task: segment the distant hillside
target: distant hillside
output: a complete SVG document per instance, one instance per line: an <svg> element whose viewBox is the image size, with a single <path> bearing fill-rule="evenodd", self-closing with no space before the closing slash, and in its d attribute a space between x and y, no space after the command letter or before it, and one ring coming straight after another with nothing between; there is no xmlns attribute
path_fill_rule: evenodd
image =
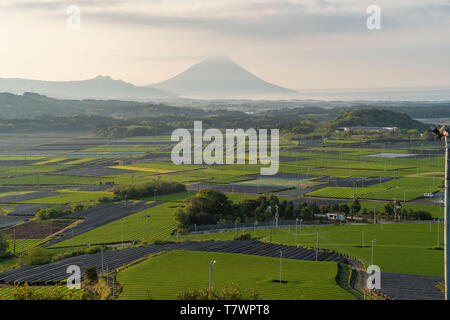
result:
<svg viewBox="0 0 450 320"><path fill-rule="evenodd" d="M413 119L405 113L396 112L382 109L357 109L341 113L336 119L331 122L331 127L335 128L342 127L353 127L357 126L370 127L397 127L401 129L410 129L425 130L429 127L423 123Z"/></svg>
<svg viewBox="0 0 450 320"><path fill-rule="evenodd" d="M0 93L0 119L29 119L48 116L54 117L59 116L92 115L96 115L110 117L125 118L156 117L162 114L171 114L178 113L181 108L167 106L163 104L145 103L131 101L109 100L67 100L51 98L35 93L25 93L22 95L17 95L9 93ZM202 110L185 108L192 113L199 112Z"/></svg>
<svg viewBox="0 0 450 320"><path fill-rule="evenodd" d="M151 86L168 92L172 92L178 95L186 97L207 98L221 99L222 98L247 98L254 99L264 97L280 97L292 95L297 93L295 90L287 89L265 81L244 69L229 59L223 57L221 58L213 58L202 61L176 76L163 82L158 83Z"/></svg>
<svg viewBox="0 0 450 320"><path fill-rule="evenodd" d="M149 101L159 99L167 99L176 97L174 95L155 88L145 87L139 87L121 80L114 80L108 76L99 76L92 79L80 81L45 81L22 79L12 79L0 78L0 92L6 92L16 94L22 94L26 92L32 92L56 98L73 99L115 99L139 101Z"/></svg>

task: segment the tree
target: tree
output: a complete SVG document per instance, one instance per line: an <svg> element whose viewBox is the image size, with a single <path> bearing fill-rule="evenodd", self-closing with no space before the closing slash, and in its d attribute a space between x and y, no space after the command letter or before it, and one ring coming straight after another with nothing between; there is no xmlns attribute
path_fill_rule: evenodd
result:
<svg viewBox="0 0 450 320"><path fill-rule="evenodd" d="M7 250L9 245L7 241L3 239L1 233L0 235L0 257L4 255L5 253L6 255Z"/></svg>
<svg viewBox="0 0 450 320"><path fill-rule="evenodd" d="M393 202L390 202L384 206L385 213L388 218L392 218L394 215L394 207Z"/></svg>
<svg viewBox="0 0 450 320"><path fill-rule="evenodd" d="M49 263L51 260L51 253L47 250L43 248L39 247L35 247L31 249L30 249L27 254L23 257L22 258L22 263L26 264L27 265L39 265Z"/></svg>
<svg viewBox="0 0 450 320"><path fill-rule="evenodd" d="M408 136L412 137L416 137L419 136L419 131L416 129L411 129L407 130L407 132Z"/></svg>
<svg viewBox="0 0 450 320"><path fill-rule="evenodd" d="M201 189L197 195L187 198L184 202L185 207L183 213L179 210L176 217L179 225L186 227L195 224L214 224L221 219L225 218L229 220L233 218L233 209L232 202L222 192L209 189Z"/></svg>
<svg viewBox="0 0 450 320"><path fill-rule="evenodd" d="M35 217L39 219L40 220L45 220L57 218L61 217L71 212L69 211L71 210L63 210L61 207L57 206L59 207L49 208L43 208L36 211Z"/></svg>
<svg viewBox="0 0 450 320"><path fill-rule="evenodd" d="M339 206L339 210L347 216L350 212L350 208L347 204L343 204Z"/></svg>
<svg viewBox="0 0 450 320"><path fill-rule="evenodd" d="M355 197L352 203L351 208L352 216L354 215L358 215L359 211L360 213L361 207L359 200Z"/></svg>
<svg viewBox="0 0 450 320"><path fill-rule="evenodd" d="M424 132L423 136L424 140L429 141L434 141L436 139L434 135L431 132L427 131L425 132Z"/></svg>
<svg viewBox="0 0 450 320"><path fill-rule="evenodd" d="M295 217L294 212L294 205L292 201L289 201L286 206L285 212L285 216L289 218L293 218Z"/></svg>
<svg viewBox="0 0 450 320"><path fill-rule="evenodd" d="M84 271L84 276L86 281L90 283L94 283L98 281L98 276L97 271L95 266L91 267L87 267Z"/></svg>
<svg viewBox="0 0 450 320"><path fill-rule="evenodd" d="M170 194L170 193L185 192L187 188L183 184L175 182L155 179L151 181L143 184L127 185L113 187L110 191L114 193L115 197L121 200L128 199L139 199L149 197L153 197L156 190L157 195Z"/></svg>

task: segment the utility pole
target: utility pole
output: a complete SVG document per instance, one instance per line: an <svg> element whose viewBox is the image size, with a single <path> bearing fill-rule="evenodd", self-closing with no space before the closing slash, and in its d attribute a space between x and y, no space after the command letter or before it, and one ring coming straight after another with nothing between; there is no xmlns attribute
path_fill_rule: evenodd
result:
<svg viewBox="0 0 450 320"><path fill-rule="evenodd" d="M278 223L279 219L279 216L278 205L275 206L276 210L275 220L276 222L276 228L280 227L279 226L279 221Z"/></svg>
<svg viewBox="0 0 450 320"><path fill-rule="evenodd" d="M212 271L212 265L213 265L217 262L214 260L212 260L209 265L209 290L211 290L212 284L212 275L211 277Z"/></svg>
<svg viewBox="0 0 450 320"><path fill-rule="evenodd" d="M449 201L448 197L449 193L448 187L449 189L449 185L450 173L449 175L450 168L450 164L448 140L448 127L445 131L445 173L444 196L444 201L445 205L444 210L444 229L445 227L444 240L445 260L444 262L445 266L445 270L444 274L445 278L445 300L449 300L448 285L450 270L449 252L450 248L450 225L449 227L450 219Z"/></svg>
<svg viewBox="0 0 450 320"><path fill-rule="evenodd" d="M442 126L440 129L436 128L432 131L437 135L438 141L444 136L445 148L445 170L444 193L444 205L445 203L444 212L444 288L445 300L449 300L449 286L450 264L449 258L450 242L450 227L449 225L450 221L449 198L449 185L450 173L449 142L448 144L449 128L446 126ZM438 224L438 233L439 231L439 222Z"/></svg>
<svg viewBox="0 0 450 320"><path fill-rule="evenodd" d="M374 224L378 223L376 221L376 208L374 208Z"/></svg>
<svg viewBox="0 0 450 320"><path fill-rule="evenodd" d="M280 285L282 282L282 251L280 248Z"/></svg>
<svg viewBox="0 0 450 320"><path fill-rule="evenodd" d="M15 257L16 251L16 238L15 227L13 228L13 232L14 242L13 240L14 246L13 253Z"/></svg>
<svg viewBox="0 0 450 320"><path fill-rule="evenodd" d="M316 247L316 261L318 261L318 254L319 238L319 232L317 232Z"/></svg>
<svg viewBox="0 0 450 320"><path fill-rule="evenodd" d="M122 249L124 245L124 227L125 219L122 219L122 247L121 245Z"/></svg>
<svg viewBox="0 0 450 320"><path fill-rule="evenodd" d="M295 235L295 245L297 248L297 232L298 218L296 218L296 222Z"/></svg>
<svg viewBox="0 0 450 320"><path fill-rule="evenodd" d="M270 243L272 243L272 238L274 226L274 220L272 220L272 227L270 233Z"/></svg>
<svg viewBox="0 0 450 320"><path fill-rule="evenodd" d="M362 246L361 246L363 249L364 245L364 231L362 231Z"/></svg>
<svg viewBox="0 0 450 320"><path fill-rule="evenodd" d="M372 239L372 245L371 260L371 265L373 265L374 251L374 242L376 242L376 239Z"/></svg>
<svg viewBox="0 0 450 320"><path fill-rule="evenodd" d="M394 198L393 202L394 216L394 224L396 221L396 204L395 195Z"/></svg>
<svg viewBox="0 0 450 320"><path fill-rule="evenodd" d="M102 276L104 273L104 264L103 249L103 244L101 247L101 262Z"/></svg>
<svg viewBox="0 0 450 320"><path fill-rule="evenodd" d="M440 246L440 237L439 222L439 217L437 220L437 248L441 247Z"/></svg>
<svg viewBox="0 0 450 320"><path fill-rule="evenodd" d="M146 218L146 237L148 240L149 236L149 224L148 222L149 216L147 213Z"/></svg>
<svg viewBox="0 0 450 320"><path fill-rule="evenodd" d="M113 273L113 278L112 291L112 295L114 298L115 294L115 283L116 271L115 269Z"/></svg>

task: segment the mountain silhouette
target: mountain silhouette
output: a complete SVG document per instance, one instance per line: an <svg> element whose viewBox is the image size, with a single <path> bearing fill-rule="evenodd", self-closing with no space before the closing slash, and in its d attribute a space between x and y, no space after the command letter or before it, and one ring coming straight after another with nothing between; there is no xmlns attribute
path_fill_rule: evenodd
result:
<svg viewBox="0 0 450 320"><path fill-rule="evenodd" d="M296 91L278 86L265 81L254 75L238 65L228 58L224 57L218 58L210 58L194 65L185 71L174 77L165 81L151 85L151 87L155 88L176 94L180 96L196 98L244 98L277 97L292 95L297 93Z"/></svg>
<svg viewBox="0 0 450 320"><path fill-rule="evenodd" d="M172 94L155 88L147 87L139 87L121 80L114 80L108 76L98 76L92 79L79 81L47 81L33 80L14 78L10 79L6 78L0 78L0 92L7 92L20 95L26 92L32 92L51 97L69 99L117 99L126 100L147 101L155 99L170 99L176 97Z"/></svg>

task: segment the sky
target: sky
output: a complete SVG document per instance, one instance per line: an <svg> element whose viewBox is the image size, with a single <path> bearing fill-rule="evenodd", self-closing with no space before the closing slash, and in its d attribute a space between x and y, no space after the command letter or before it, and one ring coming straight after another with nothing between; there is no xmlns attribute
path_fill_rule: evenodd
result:
<svg viewBox="0 0 450 320"><path fill-rule="evenodd" d="M24 78L56 81L89 79L99 75L106 75L138 85L147 85L168 79L207 57L214 55L226 55L244 68L265 80L286 87L298 90L306 89L357 88L450 87L450 0L290 0L48 0L0 0L0 78ZM369 30L367 26L367 8L373 4L380 8L381 29ZM74 5L80 9L80 28L75 28L78 21L73 11L67 9Z"/></svg>

